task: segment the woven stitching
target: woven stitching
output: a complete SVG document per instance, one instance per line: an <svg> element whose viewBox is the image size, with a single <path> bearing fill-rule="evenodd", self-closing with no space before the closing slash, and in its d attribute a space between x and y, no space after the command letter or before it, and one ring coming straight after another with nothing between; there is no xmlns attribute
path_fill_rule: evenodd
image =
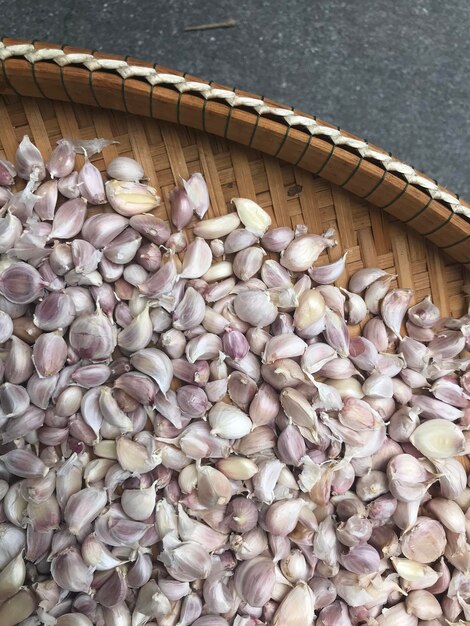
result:
<svg viewBox="0 0 470 626"><path fill-rule="evenodd" d="M385 171L401 175L407 184L420 188L430 195L432 199L442 202L454 212L470 218L470 209L462 205L457 197L421 175L412 167L394 158L386 152L370 148L367 142L346 136L338 129L322 125L316 119L296 114L291 109L269 106L262 99L237 95L233 90L213 88L209 83L187 80L183 76L167 73L160 73L153 67L133 66L124 60L106 59L98 59L91 54L81 53L66 53L60 49L37 49L31 44L16 44L7 46L0 41L0 62L12 57L23 57L32 64L42 61L53 61L62 68L68 65L82 65L92 73L98 70L112 71L123 79L132 78L144 79L151 85L172 85L182 94L188 92L196 93L207 100L217 99L223 100L231 107L243 107L252 108L259 116L266 115L277 117L290 127L300 127L312 136L319 135L329 138L335 147L345 146L354 151L363 159L379 162Z"/></svg>

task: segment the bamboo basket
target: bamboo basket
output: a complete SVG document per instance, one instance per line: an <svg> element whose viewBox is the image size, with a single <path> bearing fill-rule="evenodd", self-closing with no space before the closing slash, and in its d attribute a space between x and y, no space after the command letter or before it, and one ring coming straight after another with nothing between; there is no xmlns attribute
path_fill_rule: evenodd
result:
<svg viewBox="0 0 470 626"><path fill-rule="evenodd" d="M348 249L347 271L337 283L346 287L349 275L363 266L377 266L397 275L397 285L414 289L416 302L429 293L444 315L461 316L468 305L464 289L470 282L470 206L423 174L380 149L336 127L276 102L137 60L70 47L6 39L0 40L0 155L12 161L21 137L27 133L46 156L61 137L85 138L104 137L118 141L91 159L102 172L116 155L132 156L141 162L152 186L156 187L163 200L156 214L167 220L170 193L177 182L197 171L202 172L209 186L211 200L210 217L229 211L231 197L244 196L255 200L272 215L274 225L306 224L311 232L319 233L334 226L338 245L322 255L320 264L336 260Z"/></svg>

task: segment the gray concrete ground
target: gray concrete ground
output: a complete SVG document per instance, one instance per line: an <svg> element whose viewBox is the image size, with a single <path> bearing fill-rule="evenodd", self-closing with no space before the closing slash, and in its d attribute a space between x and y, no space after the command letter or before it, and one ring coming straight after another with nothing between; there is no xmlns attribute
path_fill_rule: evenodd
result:
<svg viewBox="0 0 470 626"><path fill-rule="evenodd" d="M0 0L0 11L3 35L65 43L136 56L273 98L319 116L377 144L437 179L452 190L470 199L470 177L468 168L470 117L470 40L468 36L470 21L470 3L465 0L236 0L108 0L102 3L97 0ZM228 19L236 19L237 25L231 29L184 32L186 26Z"/></svg>

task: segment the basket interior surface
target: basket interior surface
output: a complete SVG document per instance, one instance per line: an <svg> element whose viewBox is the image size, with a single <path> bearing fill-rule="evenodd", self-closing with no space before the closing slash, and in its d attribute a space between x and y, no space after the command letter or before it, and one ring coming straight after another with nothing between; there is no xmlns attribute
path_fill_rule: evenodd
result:
<svg viewBox="0 0 470 626"><path fill-rule="evenodd" d="M133 157L142 163L150 184L156 187L163 201L154 214L168 220L169 195L180 179L198 171L203 173L209 188L211 204L208 218L233 210L230 199L239 196L254 199L272 215L274 225L289 225L306 224L310 232L320 233L331 227L335 228L338 245L322 255L317 263L322 264L336 260L348 250L346 273L336 282L339 287L347 287L349 275L364 266L376 266L396 275L396 285L413 289L415 302L430 294L443 315L461 316L468 307L463 285L470 283L470 272L433 244L381 209L318 176L269 155L185 126L110 110L44 99L4 95L0 99L0 157L13 161L17 146L23 135L28 134L44 155L48 155L60 138L86 138L102 137L118 141L90 159L104 173L109 160L119 155ZM105 205L91 210L95 212L111 209Z"/></svg>

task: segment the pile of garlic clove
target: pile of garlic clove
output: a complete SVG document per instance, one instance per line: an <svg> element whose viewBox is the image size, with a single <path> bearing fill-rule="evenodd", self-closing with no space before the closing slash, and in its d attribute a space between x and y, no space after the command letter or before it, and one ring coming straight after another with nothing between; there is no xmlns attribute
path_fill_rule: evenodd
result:
<svg viewBox="0 0 470 626"><path fill-rule="evenodd" d="M380 268L363 268L350 277L347 290L333 285L345 272L346 256L319 266L319 255L336 245L333 231L311 235L305 226L271 228L271 216L251 199L234 198L227 214L204 220L211 201L203 175L195 173L170 195L172 228L152 212L161 203L155 189L145 183L143 167L131 158L119 157L109 162L107 183L89 159L111 142L61 140L46 162L27 136L18 147L15 164L0 160L0 595L0 626L360 626L435 626L470 622L470 485L466 471L470 449L470 317L443 318L429 297L412 306L412 290L393 287L395 277ZM16 174L27 182L23 190L12 193ZM76 153L85 153L85 164L76 172Z"/></svg>

